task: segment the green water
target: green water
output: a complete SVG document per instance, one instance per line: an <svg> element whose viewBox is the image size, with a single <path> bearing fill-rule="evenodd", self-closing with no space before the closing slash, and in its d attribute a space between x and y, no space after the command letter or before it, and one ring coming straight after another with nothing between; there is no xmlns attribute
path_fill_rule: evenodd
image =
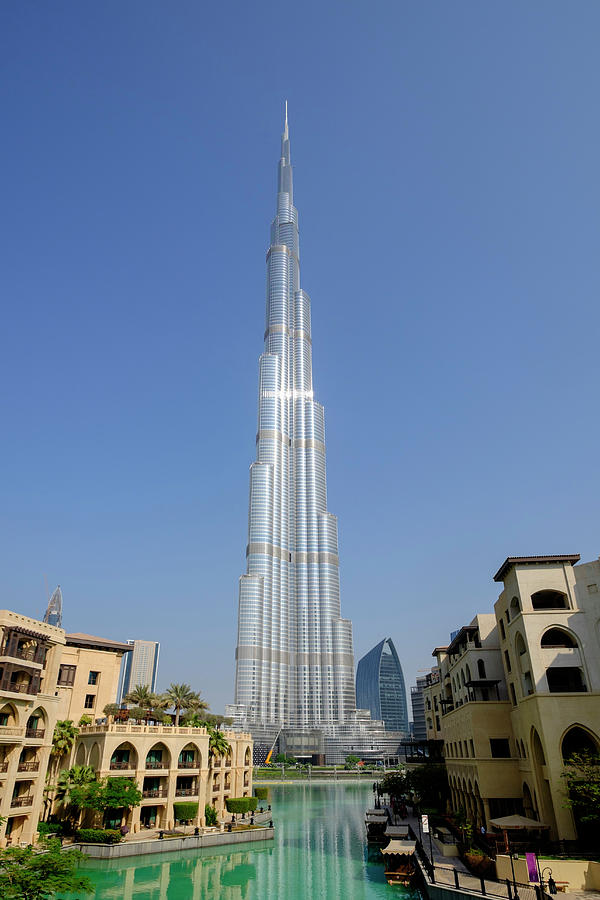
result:
<svg viewBox="0 0 600 900"><path fill-rule="evenodd" d="M376 861L377 854L369 861L364 833L364 811L372 802L371 785L311 785L280 785L269 789L276 832L274 841L241 846L241 851L218 848L107 861L89 860L82 867L94 883L96 900L223 900L342 900L373 900L403 895L403 900L412 900L408 889L386 885L382 864Z"/></svg>

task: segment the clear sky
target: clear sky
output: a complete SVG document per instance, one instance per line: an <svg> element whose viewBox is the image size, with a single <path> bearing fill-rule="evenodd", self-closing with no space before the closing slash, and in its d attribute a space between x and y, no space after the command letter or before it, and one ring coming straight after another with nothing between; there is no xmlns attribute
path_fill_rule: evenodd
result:
<svg viewBox="0 0 600 900"><path fill-rule="evenodd" d="M211 3L140 0L94 3L8 0L0 5L2 143L1 288L2 305L1 606L40 618L46 606L44 579L63 588L66 630L162 641L159 684L188 680L219 711L233 696L238 576L244 571L249 467L255 452L257 370L264 325L265 254L274 204L284 98L289 101L296 202L301 216L302 285L312 297L315 396L326 406L330 510L339 516L343 612L353 620L356 659L388 634L395 642L409 682L432 662L431 649L479 611L490 611L499 589L491 577L506 555L580 552L586 561L600 554L599 507L599 64L600 3L594 2L391 2Z"/></svg>

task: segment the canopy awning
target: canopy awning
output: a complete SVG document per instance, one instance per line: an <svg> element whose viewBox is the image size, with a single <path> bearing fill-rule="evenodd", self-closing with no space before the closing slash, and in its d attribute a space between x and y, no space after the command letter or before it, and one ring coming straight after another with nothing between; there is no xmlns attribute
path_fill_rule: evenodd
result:
<svg viewBox="0 0 600 900"><path fill-rule="evenodd" d="M397 838L399 839L404 838L408 839L408 826L388 825L385 834L391 838Z"/></svg>
<svg viewBox="0 0 600 900"><path fill-rule="evenodd" d="M389 854L410 855L414 853L416 845L415 841L391 840L387 846L380 851L385 855Z"/></svg>
<svg viewBox="0 0 600 900"><path fill-rule="evenodd" d="M371 813L367 813L365 818L367 822L379 822L383 823L388 821L388 815L379 813L377 814Z"/></svg>
<svg viewBox="0 0 600 900"><path fill-rule="evenodd" d="M549 829L550 826L536 820L515 814L508 816L490 820L489 824L495 828L503 830L532 830Z"/></svg>

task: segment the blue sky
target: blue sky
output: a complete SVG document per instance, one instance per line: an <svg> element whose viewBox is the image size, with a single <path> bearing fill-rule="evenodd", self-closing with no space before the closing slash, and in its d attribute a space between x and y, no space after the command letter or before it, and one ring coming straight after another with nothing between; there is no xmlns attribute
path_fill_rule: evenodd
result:
<svg viewBox="0 0 600 900"><path fill-rule="evenodd" d="M598 556L599 142L599 4L592 2L304 2L300 4L167 2L35 3L26 1L1 4L2 212L2 398L0 575L4 607L39 617L46 606L44 579L63 586L66 628L114 637L161 640L160 684L188 680L219 710L232 698L238 575L244 571L249 466L254 454L258 357L262 348L265 266L284 98L289 100L296 197L300 215L303 286L312 297L315 393L326 409L330 510L339 516L343 610L353 621L357 659L385 635L394 638L408 681L431 663L430 650L479 611L489 611L498 591L491 575L507 555L579 552L588 560Z"/></svg>

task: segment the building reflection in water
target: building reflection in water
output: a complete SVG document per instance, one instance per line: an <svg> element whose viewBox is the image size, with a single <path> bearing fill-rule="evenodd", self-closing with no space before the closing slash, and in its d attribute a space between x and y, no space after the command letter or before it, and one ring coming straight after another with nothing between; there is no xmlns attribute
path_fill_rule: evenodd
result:
<svg viewBox="0 0 600 900"><path fill-rule="evenodd" d="M90 861L85 867L96 886L95 900L260 900L271 898L286 900L350 897L354 900L374 900L390 896L380 860L369 861L366 848L364 825L364 811L373 802L369 785L312 785L277 786L270 791L276 830L276 841L240 846L244 849L231 851L225 847L149 857L104 862Z"/></svg>

